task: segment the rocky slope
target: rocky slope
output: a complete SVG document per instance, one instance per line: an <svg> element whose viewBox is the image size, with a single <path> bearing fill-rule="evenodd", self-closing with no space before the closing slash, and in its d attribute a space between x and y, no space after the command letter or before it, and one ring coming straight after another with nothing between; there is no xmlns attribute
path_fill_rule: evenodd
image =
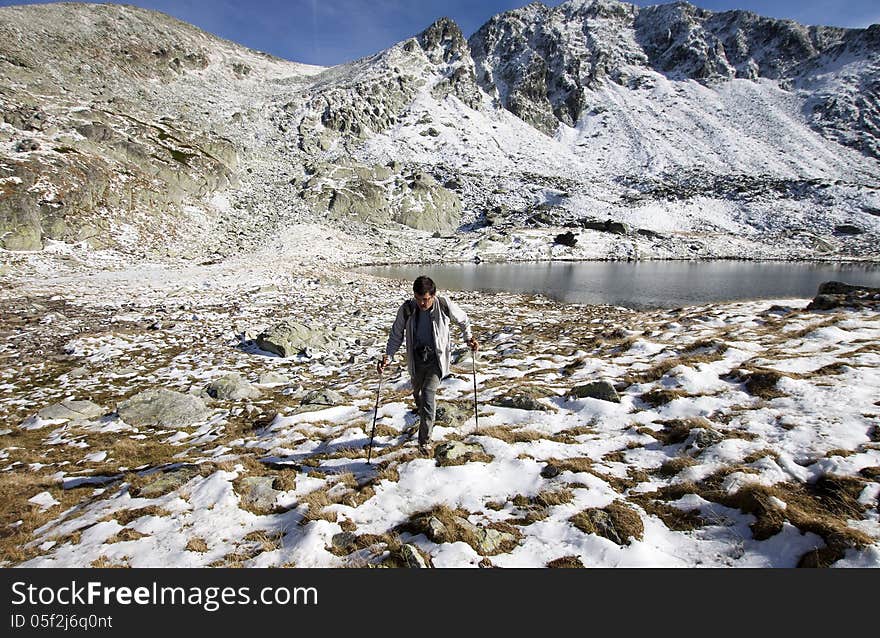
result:
<svg viewBox="0 0 880 638"><path fill-rule="evenodd" d="M453 21L441 19L420 34L373 56L328 69L288 62L227 42L164 15L131 7L59 4L0 8L0 241L5 250L39 250L49 241L82 242L131 254L211 259L296 240L290 229L314 222L365 238L364 251L347 260L746 257L781 258L877 258L880 202L877 92L879 51L877 26L863 30L808 27L742 12L711 13L684 3L641 8L611 0L570 1L552 9L538 3L494 17L467 41ZM553 243L566 230L571 239Z"/></svg>

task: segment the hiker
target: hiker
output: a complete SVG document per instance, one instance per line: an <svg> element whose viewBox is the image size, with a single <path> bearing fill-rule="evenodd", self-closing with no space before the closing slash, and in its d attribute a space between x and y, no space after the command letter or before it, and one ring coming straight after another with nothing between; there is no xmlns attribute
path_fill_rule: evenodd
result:
<svg viewBox="0 0 880 638"><path fill-rule="evenodd" d="M466 342L472 351L478 350L478 343L471 333L470 322L465 312L450 299L436 295L436 284L428 276L420 276L414 280L413 288L414 298L406 301L399 307L387 342L386 351L376 366L380 376L405 340L409 374L411 378L416 409L420 420L418 434L419 452L424 455L430 455L430 441L434 423L436 406L435 395L442 379L449 374L451 350L450 345L450 318L457 323Z"/></svg>

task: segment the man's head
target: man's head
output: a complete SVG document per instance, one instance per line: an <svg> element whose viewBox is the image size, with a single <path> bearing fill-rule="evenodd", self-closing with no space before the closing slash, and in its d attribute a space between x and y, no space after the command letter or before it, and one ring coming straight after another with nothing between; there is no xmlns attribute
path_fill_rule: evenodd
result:
<svg viewBox="0 0 880 638"><path fill-rule="evenodd" d="M413 289L414 297L420 309L425 310L432 308L436 292L436 286L433 279L423 275L416 278L413 285Z"/></svg>

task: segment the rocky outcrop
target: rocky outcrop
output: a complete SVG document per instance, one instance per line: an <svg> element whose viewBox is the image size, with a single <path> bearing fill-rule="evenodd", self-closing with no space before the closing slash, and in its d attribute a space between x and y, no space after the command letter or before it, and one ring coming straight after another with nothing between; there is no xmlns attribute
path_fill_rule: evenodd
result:
<svg viewBox="0 0 880 638"><path fill-rule="evenodd" d="M432 88L432 95L438 99L443 99L448 95L454 95L469 107L476 109L480 107L483 98L476 81L475 68L468 44L457 24L448 18L441 18L415 38L430 62L441 69L441 77Z"/></svg>
<svg viewBox="0 0 880 638"><path fill-rule="evenodd" d="M447 233L455 230L461 222L462 205L458 195L442 186L433 176L420 170L395 170L396 166L366 166L352 163L331 165L316 162L306 167L309 174L299 195L314 211L324 214L339 222L355 221L385 225L394 222L422 231Z"/></svg>
<svg viewBox="0 0 880 638"><path fill-rule="evenodd" d="M840 282L833 281L821 284L815 297L807 306L807 310L829 310L839 308L859 308L880 309L880 288L853 285Z"/></svg>

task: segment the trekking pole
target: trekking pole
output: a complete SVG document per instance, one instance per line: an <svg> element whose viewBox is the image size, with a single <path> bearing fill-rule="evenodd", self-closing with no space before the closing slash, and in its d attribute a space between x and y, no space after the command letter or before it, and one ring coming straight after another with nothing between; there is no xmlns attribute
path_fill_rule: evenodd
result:
<svg viewBox="0 0 880 638"><path fill-rule="evenodd" d="M368 464L370 464L372 446L375 433L376 422L378 413L379 401L381 391L382 381L382 372L379 372L379 382L377 392L377 397L374 412L374 417L372 426L372 430L370 438L368 453Z"/></svg>
<svg viewBox="0 0 880 638"><path fill-rule="evenodd" d="M474 393L474 400L475 422L475 433L479 434L478 433L478 420L477 397L476 368L476 351L472 350L473 375Z"/></svg>

